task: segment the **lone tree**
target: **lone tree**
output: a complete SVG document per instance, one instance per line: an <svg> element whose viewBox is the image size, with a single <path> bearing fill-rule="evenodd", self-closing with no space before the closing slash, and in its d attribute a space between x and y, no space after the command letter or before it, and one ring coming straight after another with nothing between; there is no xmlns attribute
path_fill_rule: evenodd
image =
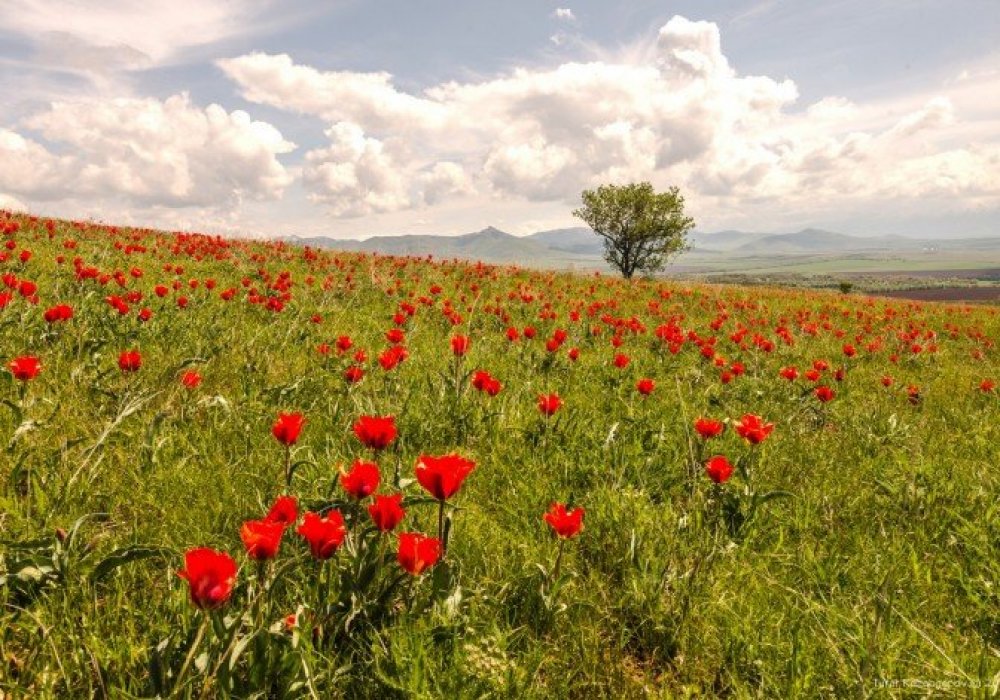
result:
<svg viewBox="0 0 1000 700"><path fill-rule="evenodd" d="M661 270L671 258L687 249L686 234L694 225L694 219L683 214L684 200L675 186L662 193L656 193L649 182L620 185L603 185L594 190L585 190L582 194L582 207L574 211L573 215L581 219L604 239L606 261L621 272L627 280L637 272L651 274Z"/></svg>

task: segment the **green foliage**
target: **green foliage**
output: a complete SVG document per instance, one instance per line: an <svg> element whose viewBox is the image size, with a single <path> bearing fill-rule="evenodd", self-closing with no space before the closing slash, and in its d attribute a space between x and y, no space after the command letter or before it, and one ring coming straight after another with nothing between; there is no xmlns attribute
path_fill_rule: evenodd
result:
<svg viewBox="0 0 1000 700"><path fill-rule="evenodd" d="M670 259L687 248L686 233L695 226L693 218L684 216L684 200L676 186L657 194L649 182L620 185L603 185L594 190L586 190L581 194L583 206L572 213L581 219L605 240L605 260L629 280L636 273L651 275L662 270Z"/></svg>
<svg viewBox="0 0 1000 700"><path fill-rule="evenodd" d="M996 308L923 304L824 292L669 283L305 250L279 243L231 242L206 254L202 239L58 221L51 239L43 223L23 219L16 243L35 252L27 266L8 259L3 269L39 283L39 305L17 297L0 311L0 360L35 352L43 371L27 385L0 371L0 693L13 698L142 697L548 698L965 696L990 697L1000 679L1000 471L1000 396L977 387L1000 376L1000 314ZM345 498L337 471L365 454L350 429L361 414L395 416L400 438L378 456L383 492L406 493L404 529L434 534L439 510L413 480L418 455L459 451L478 464L450 505L446 562L413 580L395 564L395 540L366 529L364 506ZM341 508L351 535L336 557L320 565L294 531L287 531L276 561L262 572L244 556L239 525L262 515L285 486L285 451L269 433L278 411L302 411L308 422L290 454L291 489L304 509ZM186 582L177 577L183 552L198 545L228 551L241 565L227 605L209 614L192 607ZM561 546L541 519L553 500L586 508L583 532ZM403 302L417 308L403 323L410 358L389 372L376 362ZM830 362L822 377L837 398L820 408L805 377L791 383L777 375L780 367L811 368L816 359ZM768 442L751 448L733 428L745 412L776 423ZM281 313L247 301L250 287L264 295L286 270L292 295ZM142 268L125 286L75 278L73 256L108 273ZM720 453L737 467L730 481L716 486L704 474L704 460ZM728 421L722 435L703 442L691 428L700 415ZM471 387L471 369L487 369L504 387L493 397ZM104 298L134 290L144 294L129 315L119 315ZM118 371L119 351L140 348L144 365L131 375ZM73 320L49 325L41 316L52 303L73 304ZM557 391L564 405L551 419L538 413L537 395ZM458 331L472 338L469 354L457 361L448 338ZM905 678L939 684L929 690L879 687ZM319 353L343 334L355 341L351 351ZM183 387L177 375L193 368L204 377L198 388ZM716 340L709 360L688 333ZM343 371L357 362L367 374L349 385ZM736 361L746 370L724 385L719 379ZM649 397L635 391L642 376L657 381ZM545 348L559 328L568 335L562 347ZM145 324L134 317L141 305L154 311ZM160 282L172 289L162 300L151 291ZM632 360L622 369L611 362L617 352ZM506 339L508 325L523 332L516 343ZM218 297L228 287L240 290L229 303ZM755 344L755 335L775 342L769 351ZM858 346L857 357L842 355L847 341ZM920 401L909 401L907 386L919 386ZM680 341L659 328L676 324Z"/></svg>

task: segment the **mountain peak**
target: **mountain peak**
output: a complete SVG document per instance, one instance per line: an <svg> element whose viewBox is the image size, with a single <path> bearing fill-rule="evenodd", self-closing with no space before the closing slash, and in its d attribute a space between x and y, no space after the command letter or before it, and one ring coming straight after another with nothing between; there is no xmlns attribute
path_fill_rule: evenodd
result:
<svg viewBox="0 0 1000 700"><path fill-rule="evenodd" d="M472 235L497 236L511 236L512 234L507 233L491 225Z"/></svg>

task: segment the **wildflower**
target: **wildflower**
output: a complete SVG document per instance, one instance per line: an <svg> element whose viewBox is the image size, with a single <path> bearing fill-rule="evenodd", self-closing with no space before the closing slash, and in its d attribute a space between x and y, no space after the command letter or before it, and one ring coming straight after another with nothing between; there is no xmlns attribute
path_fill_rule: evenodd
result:
<svg viewBox="0 0 1000 700"><path fill-rule="evenodd" d="M302 523L295 531L308 542L312 556L319 560L327 560L334 554L344 541L346 534L346 530L342 514L337 510L330 510L323 517L313 512L305 512Z"/></svg>
<svg viewBox="0 0 1000 700"><path fill-rule="evenodd" d="M226 553L213 550L209 548L194 548L185 552L185 569L178 572L179 576L189 582L191 600L198 608L209 610L217 608L228 600L232 592L236 577L237 569L236 562Z"/></svg>
<svg viewBox="0 0 1000 700"><path fill-rule="evenodd" d="M376 495L373 502L368 507L369 514L373 522L380 531L385 532L394 530L405 516L405 511L401 506L404 494L398 493L391 495Z"/></svg>
<svg viewBox="0 0 1000 700"><path fill-rule="evenodd" d="M294 445L297 441L304 425L306 421L301 413L279 413L278 417L272 428L272 433L276 440L287 447Z"/></svg>
<svg viewBox="0 0 1000 700"><path fill-rule="evenodd" d="M555 534L559 537L566 539L572 538L579 534L583 527L584 508L580 507L567 511L565 503L553 503L548 512L544 514L543 518L549 525Z"/></svg>
<svg viewBox="0 0 1000 700"><path fill-rule="evenodd" d="M341 485L348 494L359 500L371 495L378 487L380 480L380 474L377 464L360 460L354 462L349 472L342 472L340 476Z"/></svg>
<svg viewBox="0 0 1000 700"><path fill-rule="evenodd" d="M432 567L439 559L441 552L441 544L440 540L417 533L400 533L399 538L399 546L397 554L397 559L400 565L404 570L413 575L418 575L428 568Z"/></svg>
<svg viewBox="0 0 1000 700"><path fill-rule="evenodd" d="M445 501L458 491L466 477L473 471L476 465L474 461L463 457L457 454L449 454L441 456L420 455L416 465L416 475L419 482L434 498Z"/></svg>
<svg viewBox="0 0 1000 700"><path fill-rule="evenodd" d="M396 438L397 434L394 416L381 417L375 416L361 416L353 427L353 432L362 444L371 449L376 450L384 449Z"/></svg>

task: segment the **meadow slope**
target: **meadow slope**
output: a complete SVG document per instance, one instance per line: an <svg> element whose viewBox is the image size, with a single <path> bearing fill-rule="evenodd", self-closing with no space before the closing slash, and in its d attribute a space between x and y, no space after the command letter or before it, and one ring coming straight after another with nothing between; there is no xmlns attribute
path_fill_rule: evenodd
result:
<svg viewBox="0 0 1000 700"><path fill-rule="evenodd" d="M1 214L0 348L0 686L0 696L40 698L93 697L745 697L986 696L1000 683L1000 393L1000 314L996 306L944 305L796 290L650 282L413 258L398 258ZM378 463L378 494L402 493L406 516L393 533L380 531L368 511L373 495L353 499L340 476L358 459ZM272 559L243 523L262 520L282 493L298 504ZM342 516L344 529L325 561L299 535L305 511ZM448 535L447 552L406 571L397 554L400 531ZM197 588L188 551L203 546L231 556L240 570ZM454 453L476 464L466 476L443 472L444 505L415 467ZM393 417L397 435L380 450L365 445L353 428L362 416ZM555 501L584 509L581 531L559 539L543 517ZM278 416L302 414L300 434Z"/></svg>

